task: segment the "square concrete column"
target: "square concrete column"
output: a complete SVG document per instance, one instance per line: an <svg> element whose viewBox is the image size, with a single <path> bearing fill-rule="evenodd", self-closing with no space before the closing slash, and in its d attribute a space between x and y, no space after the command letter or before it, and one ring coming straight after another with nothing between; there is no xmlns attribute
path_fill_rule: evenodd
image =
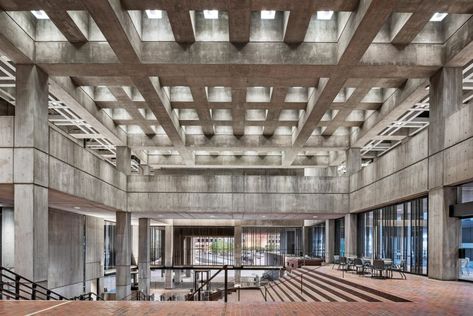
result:
<svg viewBox="0 0 473 316"><path fill-rule="evenodd" d="M311 250L311 243L312 243L311 239L312 237L310 233L311 233L311 230L309 226L303 226L303 256L308 255L310 256L312 251Z"/></svg>
<svg viewBox="0 0 473 316"><path fill-rule="evenodd" d="M331 219L325 221L325 262L327 263L331 263L333 262L334 250L335 228L335 220Z"/></svg>
<svg viewBox="0 0 473 316"><path fill-rule="evenodd" d="M236 225L234 228L234 266L237 267L241 267L242 265L241 255L242 249L242 229L241 225ZM234 270L234 283L237 284L241 283L241 270Z"/></svg>
<svg viewBox="0 0 473 316"><path fill-rule="evenodd" d="M139 289L149 296L151 274L150 265L150 219L146 218L139 218L139 241L138 245L139 249L138 256L139 283Z"/></svg>
<svg viewBox="0 0 473 316"><path fill-rule="evenodd" d="M345 217L345 253L347 257L350 256L357 256L357 214L346 214Z"/></svg>
<svg viewBox="0 0 473 316"><path fill-rule="evenodd" d="M48 242L48 197L49 175L49 154L48 97L48 76L35 65L16 65L16 96L15 119L14 156L14 207L15 229L15 252L14 256L15 272L31 280L47 286L49 261Z"/></svg>
<svg viewBox="0 0 473 316"><path fill-rule="evenodd" d="M429 117L430 124L428 128L429 147L429 155L435 154L445 148L445 141L447 138L446 119L452 114L459 110L463 105L463 94L462 90L463 84L463 77L462 68L443 68L430 78L429 99L430 106Z"/></svg>
<svg viewBox="0 0 473 316"><path fill-rule="evenodd" d="M443 280L456 280L458 277L458 251L460 240L460 219L449 217L449 206L456 203L456 188L446 187L439 187L429 191L429 210L428 225L429 229L428 236L428 277Z"/></svg>
<svg viewBox="0 0 473 316"><path fill-rule="evenodd" d="M165 260L165 267L169 267L169 268L165 270L165 288L168 289L172 289L173 287L173 271L170 267L172 267L173 263L173 238L174 233L173 226L169 225L171 226L165 226Z"/></svg>
<svg viewBox="0 0 473 316"><path fill-rule="evenodd" d="M116 211L116 247L115 251L116 255L116 299L121 300L127 297L131 294L131 263L132 241L131 212Z"/></svg>
<svg viewBox="0 0 473 316"><path fill-rule="evenodd" d="M346 165L347 175L351 175L361 170L361 161L362 163L361 157L361 153L360 148L351 148L346 151L347 160L346 158Z"/></svg>
<svg viewBox="0 0 473 316"><path fill-rule="evenodd" d="M429 139L429 179L428 183L429 187L428 244L428 277L443 280L455 280L458 276L458 251L460 240L460 219L449 217L449 206L456 203L456 189L444 186L444 166L449 162L444 159L444 150L452 128L458 133L457 126L446 126L446 120L463 106L463 94L462 90L463 76L461 68L443 68L430 78L429 100L430 106L429 118L430 122L428 135Z"/></svg>
<svg viewBox="0 0 473 316"><path fill-rule="evenodd" d="M116 149L116 166L119 171L127 175L131 175L131 150L129 147L123 146L117 146Z"/></svg>

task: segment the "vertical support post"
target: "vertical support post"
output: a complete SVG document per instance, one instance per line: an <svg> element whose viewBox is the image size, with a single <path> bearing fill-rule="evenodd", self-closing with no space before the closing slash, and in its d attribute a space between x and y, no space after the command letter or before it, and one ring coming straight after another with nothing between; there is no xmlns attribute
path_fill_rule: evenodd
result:
<svg viewBox="0 0 473 316"><path fill-rule="evenodd" d="M242 248L242 227L240 223L238 223L234 228L234 266L238 268L242 266L241 256ZM240 284L241 282L241 270L239 269L235 269L234 272L234 284Z"/></svg>
<svg viewBox="0 0 473 316"><path fill-rule="evenodd" d="M146 296L150 295L150 278L151 274L150 265L150 218L139 218L139 238L138 236L139 243L138 261L139 277L139 288Z"/></svg>
<svg viewBox="0 0 473 316"><path fill-rule="evenodd" d="M131 254L132 242L131 213L121 211L117 211L116 214L116 299L121 300L128 297L131 293Z"/></svg>
<svg viewBox="0 0 473 316"><path fill-rule="evenodd" d="M123 146L117 146L116 149L116 166L118 170L126 175L130 175L131 173L131 150L129 147Z"/></svg>
<svg viewBox="0 0 473 316"><path fill-rule="evenodd" d="M227 265L224 265L224 302L227 303L227 299L228 285L228 272Z"/></svg>
<svg viewBox="0 0 473 316"><path fill-rule="evenodd" d="M48 236L48 197L49 175L49 137L48 114L48 75L35 65L16 65L16 93L14 151L14 217L15 221L14 238L14 260L15 272L43 286L47 287L49 261Z"/></svg>
<svg viewBox="0 0 473 316"><path fill-rule="evenodd" d="M331 263L333 262L334 250L335 228L335 221L332 219L328 220L326 220L325 227L325 262L327 263Z"/></svg>
<svg viewBox="0 0 473 316"><path fill-rule="evenodd" d="M173 287L173 271L171 267L172 267L173 263L173 252L174 248L173 245L174 231L173 226L166 226L165 229L165 268L166 266L165 275L165 288L168 289L172 289Z"/></svg>

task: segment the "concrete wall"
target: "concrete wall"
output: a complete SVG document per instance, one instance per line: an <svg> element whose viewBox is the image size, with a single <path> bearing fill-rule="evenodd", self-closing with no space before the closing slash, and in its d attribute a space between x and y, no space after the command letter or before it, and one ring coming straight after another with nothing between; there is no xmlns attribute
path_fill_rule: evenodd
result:
<svg viewBox="0 0 473 316"><path fill-rule="evenodd" d="M206 176L192 175L176 175L136 176L128 177L128 203L129 211L136 212L178 212L182 211L191 212L234 212L239 213L256 212L288 212L311 213L345 213L348 209L348 177L311 177L289 176L244 176L210 175Z"/></svg>
<svg viewBox="0 0 473 316"><path fill-rule="evenodd" d="M84 252L83 245L85 216L71 213L49 209L49 262L48 287L68 297L82 293L82 285L84 274Z"/></svg>
<svg viewBox="0 0 473 316"><path fill-rule="evenodd" d="M0 183L13 183L13 147L14 137L13 139L14 131L14 116L0 116Z"/></svg>
<svg viewBox="0 0 473 316"><path fill-rule="evenodd" d="M100 159L87 150L81 147L61 134L57 131L50 129L50 173L49 184L50 188L118 209L124 210L126 206L126 176L118 171L110 164Z"/></svg>
<svg viewBox="0 0 473 316"><path fill-rule="evenodd" d="M126 209L126 176L120 172L112 165L96 156L86 149L69 139L60 132L50 127L49 132L49 188L63 192L114 208L122 210ZM13 183L13 168L14 164L13 157L14 116L0 116L0 183L10 184Z"/></svg>
<svg viewBox="0 0 473 316"><path fill-rule="evenodd" d="M355 212L373 208L383 205L409 199L420 195L427 194L428 190L428 144L427 140L429 131L425 130L420 133L381 157L375 162L367 166L350 177L350 211Z"/></svg>

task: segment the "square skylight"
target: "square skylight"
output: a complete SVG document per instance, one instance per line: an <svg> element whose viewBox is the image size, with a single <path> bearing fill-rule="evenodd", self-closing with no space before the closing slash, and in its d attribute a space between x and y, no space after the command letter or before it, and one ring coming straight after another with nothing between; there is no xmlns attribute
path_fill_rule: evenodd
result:
<svg viewBox="0 0 473 316"><path fill-rule="evenodd" d="M148 19L162 19L162 10L147 10L145 11Z"/></svg>
<svg viewBox="0 0 473 316"><path fill-rule="evenodd" d="M203 12L205 20L206 19L218 19L218 10L205 10Z"/></svg>
<svg viewBox="0 0 473 316"><path fill-rule="evenodd" d="M331 20L333 16L334 12L335 11L317 11L316 19L317 18L319 20Z"/></svg>
<svg viewBox="0 0 473 316"><path fill-rule="evenodd" d="M447 13L441 13L437 12L431 17L430 21L435 22L440 22L449 14Z"/></svg>
<svg viewBox="0 0 473 316"><path fill-rule="evenodd" d="M38 19L41 19L46 20L44 19L49 19L48 15L46 14L44 10L34 10L30 12Z"/></svg>
<svg viewBox="0 0 473 316"><path fill-rule="evenodd" d="M261 13L261 19L275 19L275 17L276 11L274 10L262 10Z"/></svg>

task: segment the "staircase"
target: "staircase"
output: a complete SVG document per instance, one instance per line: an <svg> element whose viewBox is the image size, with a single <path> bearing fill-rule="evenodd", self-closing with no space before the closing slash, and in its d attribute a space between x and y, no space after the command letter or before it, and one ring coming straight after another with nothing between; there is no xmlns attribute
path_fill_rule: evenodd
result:
<svg viewBox="0 0 473 316"><path fill-rule="evenodd" d="M410 302L400 297L359 284L360 282L354 282L343 279L324 272L318 271L318 267L301 267L303 268L294 269L291 274L284 277L275 282L271 282L262 288L262 292L265 293L266 301L271 302L368 302Z"/></svg>
<svg viewBox="0 0 473 316"><path fill-rule="evenodd" d="M50 290L4 267L0 267L0 291L1 299L12 300L94 300L94 296L96 300L101 300L101 298L92 292L82 294L71 298L67 298L56 292Z"/></svg>

